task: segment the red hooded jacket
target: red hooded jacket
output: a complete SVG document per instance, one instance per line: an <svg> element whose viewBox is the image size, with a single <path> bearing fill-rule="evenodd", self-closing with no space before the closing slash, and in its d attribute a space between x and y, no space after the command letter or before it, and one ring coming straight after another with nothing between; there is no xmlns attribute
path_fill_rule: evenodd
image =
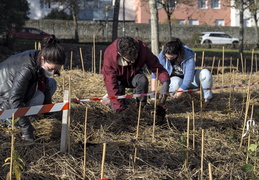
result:
<svg viewBox="0 0 259 180"><path fill-rule="evenodd" d="M104 60L103 64L102 71L103 76L105 85L109 96L118 96L120 95L118 81L126 81L130 82L136 74L140 71L142 67L146 64L148 69L152 71L155 75L158 68L158 78L161 83L165 81L169 81L169 77L168 73L159 62L159 61L156 56L152 53L145 43L141 42L143 41L138 40L136 41L140 44L139 45L138 57L133 65L127 66L120 66L118 63L118 58L120 57L118 53L116 45L117 41L116 39L112 44L108 46L104 53ZM125 108L122 102L122 100L112 100L113 108L116 110Z"/></svg>

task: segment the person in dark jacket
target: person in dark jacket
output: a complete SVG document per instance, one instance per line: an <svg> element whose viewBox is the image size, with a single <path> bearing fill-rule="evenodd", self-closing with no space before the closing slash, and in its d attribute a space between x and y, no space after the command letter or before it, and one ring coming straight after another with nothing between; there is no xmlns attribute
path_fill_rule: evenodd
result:
<svg viewBox="0 0 259 180"><path fill-rule="evenodd" d="M54 35L52 37L46 40L46 43L42 50L30 50L11 56L1 63L0 64L0 110L4 110L38 105L47 104L51 104L52 100L51 98L54 93L56 89L56 82L53 78L49 78L55 73L53 72L58 71L65 62L66 55L64 49ZM22 139L28 141L34 141L34 135L33 133L35 130L30 121L29 117L21 117L15 125L21 128Z"/></svg>
<svg viewBox="0 0 259 180"><path fill-rule="evenodd" d="M150 51L146 44L139 40L135 40L135 39L131 37L126 36L117 39L110 45L106 48L104 55L104 60L102 70L105 85L107 90L108 96L119 96L125 94L125 88L135 88L135 94L143 94L148 93L148 89L149 85L147 78L143 72L142 68L146 64L147 68L154 73L158 70L158 78L163 85L160 91L161 95L162 93L161 104L164 104L166 93L168 92L169 84L169 76L167 72L159 62L157 57ZM119 112L127 108L125 101L125 99L117 99L111 101L112 109ZM141 102L141 106L145 106L147 101L147 96L137 97L137 103Z"/></svg>

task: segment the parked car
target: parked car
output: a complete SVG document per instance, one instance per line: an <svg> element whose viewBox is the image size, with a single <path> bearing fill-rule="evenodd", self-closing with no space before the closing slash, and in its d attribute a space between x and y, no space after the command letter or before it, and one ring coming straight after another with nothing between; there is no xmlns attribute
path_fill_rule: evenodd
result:
<svg viewBox="0 0 259 180"><path fill-rule="evenodd" d="M233 44L235 46L239 43L239 39L237 38L233 38L229 35L223 32L202 32L200 35L200 43L203 44Z"/></svg>
<svg viewBox="0 0 259 180"><path fill-rule="evenodd" d="M10 34L9 35L10 38L23 38L38 39L42 39L51 37L51 34L49 34L41 30L34 28L26 27L21 28L19 31L14 30L16 29L11 30Z"/></svg>

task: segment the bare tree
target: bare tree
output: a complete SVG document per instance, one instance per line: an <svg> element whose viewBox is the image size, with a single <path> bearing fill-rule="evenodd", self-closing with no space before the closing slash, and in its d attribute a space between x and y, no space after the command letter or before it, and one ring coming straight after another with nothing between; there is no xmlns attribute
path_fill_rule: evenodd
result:
<svg viewBox="0 0 259 180"><path fill-rule="evenodd" d="M55 3L59 4L57 5L62 5L69 9L72 15L74 24L74 38L75 42L79 42L78 27L78 19L77 15L79 11L79 8L80 4L84 1L82 0L50 0L50 2Z"/></svg>
<svg viewBox="0 0 259 180"><path fill-rule="evenodd" d="M259 18L258 14L259 10L259 1L257 0L249 0L251 1L247 1L248 10L250 11L251 15L255 22L256 39L256 46L258 49L259 45L259 29L258 24Z"/></svg>
<svg viewBox="0 0 259 180"><path fill-rule="evenodd" d="M115 0L114 9L113 19L112 34L112 40L113 42L116 38L117 40L118 34L118 21L120 6L120 0Z"/></svg>
<svg viewBox="0 0 259 180"><path fill-rule="evenodd" d="M159 42L158 19L158 14L157 9L156 0L149 0L149 4L151 17L151 49L154 54L157 55L159 54Z"/></svg>

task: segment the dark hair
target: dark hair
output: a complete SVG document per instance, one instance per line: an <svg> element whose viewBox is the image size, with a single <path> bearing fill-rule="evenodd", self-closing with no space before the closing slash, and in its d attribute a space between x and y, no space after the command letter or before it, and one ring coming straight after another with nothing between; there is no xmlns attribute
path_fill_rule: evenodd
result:
<svg viewBox="0 0 259 180"><path fill-rule="evenodd" d="M172 38L172 41L169 42L165 44L163 54L165 57L165 54L173 55L177 55L180 57L178 58L183 58L184 54L184 47L183 47L184 45L180 39L178 38Z"/></svg>
<svg viewBox="0 0 259 180"><path fill-rule="evenodd" d="M130 60L136 59L138 55L138 51L139 47L138 43L134 38L127 36L123 37L122 37L117 40L117 44L116 44L118 52L122 55L120 56L122 56Z"/></svg>
<svg viewBox="0 0 259 180"><path fill-rule="evenodd" d="M40 51L38 55L38 59L40 59L42 55L44 59L47 63L62 65L64 64L66 59L66 55L64 49L60 44L60 41L53 35L45 41L44 46Z"/></svg>

